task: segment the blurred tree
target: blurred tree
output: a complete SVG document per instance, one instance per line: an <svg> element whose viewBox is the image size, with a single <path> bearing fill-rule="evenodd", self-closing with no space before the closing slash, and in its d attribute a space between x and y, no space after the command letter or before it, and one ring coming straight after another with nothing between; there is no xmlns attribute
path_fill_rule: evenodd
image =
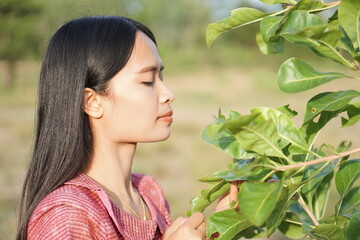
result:
<svg viewBox="0 0 360 240"><path fill-rule="evenodd" d="M39 25L41 20L42 6L31 0L0 0L0 59L5 64L4 81L5 86L9 87L12 86L15 78L16 70L16 63L21 59L38 54L39 47L41 36L39 29Z"/></svg>

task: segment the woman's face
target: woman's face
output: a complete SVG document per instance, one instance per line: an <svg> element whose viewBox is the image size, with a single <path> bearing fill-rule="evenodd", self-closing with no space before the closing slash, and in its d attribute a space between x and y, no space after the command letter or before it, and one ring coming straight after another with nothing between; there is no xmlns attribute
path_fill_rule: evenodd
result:
<svg viewBox="0 0 360 240"><path fill-rule="evenodd" d="M167 139L170 134L170 126L172 122L172 111L170 105L174 99L173 93L164 85L162 77L163 64L158 52L156 45L143 33L139 31L136 36L136 39L133 51L129 60L125 67L112 78L109 83L109 90L104 102L103 126L104 132L114 142L148 142L161 141Z"/></svg>

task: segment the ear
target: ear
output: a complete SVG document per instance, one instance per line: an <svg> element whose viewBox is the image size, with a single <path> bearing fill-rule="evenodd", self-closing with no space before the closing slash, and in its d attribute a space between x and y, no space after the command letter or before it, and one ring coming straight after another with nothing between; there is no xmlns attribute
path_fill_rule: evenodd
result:
<svg viewBox="0 0 360 240"><path fill-rule="evenodd" d="M91 117L97 119L102 117L103 115L103 109L101 103L101 96L92 89L90 88L85 88L84 93L84 109L85 113L89 115L89 117Z"/></svg>

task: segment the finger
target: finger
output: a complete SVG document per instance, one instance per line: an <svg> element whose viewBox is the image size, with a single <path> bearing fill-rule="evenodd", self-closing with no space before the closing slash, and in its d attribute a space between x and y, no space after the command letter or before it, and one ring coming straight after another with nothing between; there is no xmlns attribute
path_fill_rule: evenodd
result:
<svg viewBox="0 0 360 240"><path fill-rule="evenodd" d="M205 238L206 232L206 222L202 222L201 224L197 229L197 230L201 235L202 238Z"/></svg>
<svg viewBox="0 0 360 240"><path fill-rule="evenodd" d="M187 221L187 218L182 217L178 217L168 228L168 229L170 232L174 232L183 224Z"/></svg>
<svg viewBox="0 0 360 240"><path fill-rule="evenodd" d="M229 199L229 203L230 205L233 201L237 201L238 195L239 190L237 181L233 181L235 182L231 182L230 188Z"/></svg>
<svg viewBox="0 0 360 240"><path fill-rule="evenodd" d="M195 213L190 217L188 219L184 224L185 224L194 229L196 229L204 222L205 218L204 214L199 212Z"/></svg>

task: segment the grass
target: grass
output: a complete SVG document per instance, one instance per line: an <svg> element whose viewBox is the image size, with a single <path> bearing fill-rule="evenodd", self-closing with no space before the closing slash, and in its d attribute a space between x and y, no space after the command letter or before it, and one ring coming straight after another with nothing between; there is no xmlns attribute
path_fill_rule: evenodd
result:
<svg viewBox="0 0 360 240"><path fill-rule="evenodd" d="M226 168L231 158L201 140L200 135L203 128L212 121L213 117L220 107L225 113L229 108L246 114L251 108L260 106L277 107L288 103L299 112L299 116L294 120L300 125L305 108L306 101L318 92L324 91L346 89L359 89L360 83L353 80L343 80L331 83L314 90L293 95L286 94L277 89L275 81L277 67L284 56L279 57L272 61L252 49L239 49L223 52L220 43L209 52L201 53L184 51L185 58L175 57L165 52L163 58L166 66L165 77L165 82L176 95L176 99L173 105L175 119L172 129L172 136L166 141L160 143L140 144L134 162L133 170L155 176L163 187L171 206L173 218L184 215L190 208L189 200L197 194L204 185L196 180L207 174ZM19 66L19 73L14 86L11 90L0 87L0 185L1 192L0 201L0 233L1 239L12 239L15 233L17 205L19 200L20 190L26 167L30 155L34 122L34 118L39 62L22 62ZM340 122L333 121L319 137L319 143L324 142L334 145L345 139L352 140L354 146L360 146L360 141L358 134L360 130L359 125L346 129L340 129ZM331 197L329 205L333 206L334 202ZM0 73L4 70L0 67Z"/></svg>

